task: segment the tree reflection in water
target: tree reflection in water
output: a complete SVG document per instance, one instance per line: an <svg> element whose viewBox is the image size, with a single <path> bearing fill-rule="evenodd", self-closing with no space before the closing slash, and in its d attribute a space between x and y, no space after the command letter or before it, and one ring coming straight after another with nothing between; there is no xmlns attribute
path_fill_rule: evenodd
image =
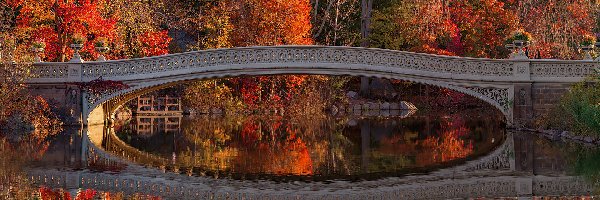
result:
<svg viewBox="0 0 600 200"><path fill-rule="evenodd" d="M502 122L498 119L474 117L470 118L462 114L445 116L437 115L417 116L405 119L383 118L336 119L330 118L286 118L278 116L216 117L199 116L182 120L180 131L166 133L158 129L150 133L136 130L136 124L126 125L116 131L118 136L129 145L141 150L169 160L172 164L185 168L192 168L196 171L223 174L236 177L268 177L275 176L328 177L347 178L365 175L386 173L399 174L443 166L450 161L463 160L470 156L482 155L492 150L502 140L504 133ZM154 128L161 129L162 125L158 122Z"/></svg>

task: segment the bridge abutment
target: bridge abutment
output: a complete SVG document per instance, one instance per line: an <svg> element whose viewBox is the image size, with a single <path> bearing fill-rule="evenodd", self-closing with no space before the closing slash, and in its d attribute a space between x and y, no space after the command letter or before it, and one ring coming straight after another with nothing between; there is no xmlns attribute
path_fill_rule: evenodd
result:
<svg viewBox="0 0 600 200"><path fill-rule="evenodd" d="M53 111L62 119L64 124L69 125L78 125L83 123L83 113L81 89L77 86L72 84L64 83L60 83L56 84L33 84L28 86L28 92L34 96L40 96L46 100L53 108Z"/></svg>
<svg viewBox="0 0 600 200"><path fill-rule="evenodd" d="M514 90L515 92L513 102L513 119L514 125L519 126L528 126L531 124L534 114L533 108L532 91L532 83L524 83L520 84L514 84Z"/></svg>

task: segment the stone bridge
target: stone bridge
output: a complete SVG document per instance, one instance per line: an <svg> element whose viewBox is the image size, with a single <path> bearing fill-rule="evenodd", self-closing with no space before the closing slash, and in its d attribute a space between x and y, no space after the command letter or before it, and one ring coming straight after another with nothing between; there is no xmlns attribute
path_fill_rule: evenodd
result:
<svg viewBox="0 0 600 200"><path fill-rule="evenodd" d="M292 74L340 75L361 76L404 80L447 88L461 92L482 100L492 105L505 115L508 123L525 122L547 111L573 83L581 81L593 74L598 66L597 62L578 60L530 60L523 56L506 60L455 57L379 49L347 47L313 46L274 46L272 47L249 47L207 50L136 59L95 62L35 63L32 72L35 78L28 80L31 92L52 99L70 109L74 117L80 118L83 124L100 124L111 117L111 113L122 104L138 95L187 81L227 77ZM100 94L89 94L79 89L73 82L87 82L100 78L107 80L122 81L131 87L127 89L104 92Z"/></svg>

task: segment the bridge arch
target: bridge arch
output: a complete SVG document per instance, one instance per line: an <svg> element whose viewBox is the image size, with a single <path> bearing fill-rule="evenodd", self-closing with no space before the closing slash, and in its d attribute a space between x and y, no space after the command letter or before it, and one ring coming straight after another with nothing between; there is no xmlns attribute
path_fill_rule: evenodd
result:
<svg viewBox="0 0 600 200"><path fill-rule="evenodd" d="M120 91L112 91L99 95L87 95L83 111L84 122L89 121L88 116L98 116L91 112L101 105L108 112L129 96L142 93L150 89L182 81L228 77L291 74L318 75L338 75L361 76L403 80L451 89L480 99L492 105L502 112L509 123L513 120L511 102L514 95L514 88L511 82L520 79L523 72L508 60L498 60L452 57L389 50L345 47L305 46L278 46L274 47L251 47L209 50L138 59L82 63L82 81L89 81L100 77L111 80L121 81L133 87Z"/></svg>
<svg viewBox="0 0 600 200"><path fill-rule="evenodd" d="M365 70L351 69L343 71L338 69L332 70L323 69L307 71L303 68L294 68L290 67L274 68L269 68L249 70L221 70L217 72L208 72L192 73L166 79L158 79L149 81L133 82L126 82L132 86L124 90L112 92L105 95L98 96L86 95L87 109L88 113L84 113L84 116L91 116L95 119L89 118L84 118L90 124L103 124L105 119L112 118L111 114L122 105L138 96L164 88L190 81L221 78L251 76L268 75L329 75L364 76L374 78L382 78L400 80L440 87L460 92L481 100L493 106L504 115L507 122L512 121L512 114L509 107L508 96L513 96L513 88L509 85L495 85L460 83L452 83L445 81L436 80L432 78L419 77L408 75ZM100 111L102 111L104 118L99 118Z"/></svg>

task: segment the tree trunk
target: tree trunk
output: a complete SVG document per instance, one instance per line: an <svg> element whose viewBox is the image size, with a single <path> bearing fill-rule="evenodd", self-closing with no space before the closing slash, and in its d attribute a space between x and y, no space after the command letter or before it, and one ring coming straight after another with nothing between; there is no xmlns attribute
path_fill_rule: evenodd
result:
<svg viewBox="0 0 600 200"><path fill-rule="evenodd" d="M370 32L370 21L372 10L372 0L362 0L361 3L361 34L362 38L361 45L363 47L368 47L369 43L368 39ZM361 77L360 92L361 96L367 96L369 93L369 83L370 81L368 77Z"/></svg>

